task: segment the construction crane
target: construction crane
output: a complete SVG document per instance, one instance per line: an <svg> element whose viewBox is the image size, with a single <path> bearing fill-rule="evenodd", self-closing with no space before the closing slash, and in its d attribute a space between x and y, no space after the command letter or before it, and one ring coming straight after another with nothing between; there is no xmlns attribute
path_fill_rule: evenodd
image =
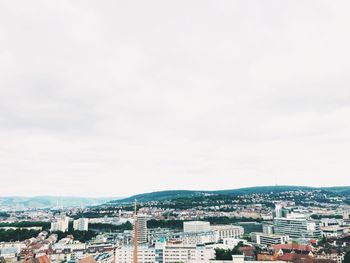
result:
<svg viewBox="0 0 350 263"><path fill-rule="evenodd" d="M137 201L135 198L134 211L134 216L133 214L134 222L134 249L133 262L136 263L138 262L138 230L137 213Z"/></svg>

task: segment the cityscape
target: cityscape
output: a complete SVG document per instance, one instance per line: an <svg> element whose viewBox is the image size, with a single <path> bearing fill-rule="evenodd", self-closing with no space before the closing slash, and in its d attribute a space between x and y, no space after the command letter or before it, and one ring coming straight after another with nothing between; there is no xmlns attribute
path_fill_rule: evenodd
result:
<svg viewBox="0 0 350 263"><path fill-rule="evenodd" d="M339 187L319 188L288 186L268 186L219 191L168 191L148 193L121 199L109 200L99 205L64 207L57 196L57 206L51 207L16 209L2 206L0 217L0 257L3 262L95 262L152 263L201 262L205 263L216 262L259 262L272 261L277 263L286 262L309 262L340 263L347 262L350 255L350 187Z"/></svg>

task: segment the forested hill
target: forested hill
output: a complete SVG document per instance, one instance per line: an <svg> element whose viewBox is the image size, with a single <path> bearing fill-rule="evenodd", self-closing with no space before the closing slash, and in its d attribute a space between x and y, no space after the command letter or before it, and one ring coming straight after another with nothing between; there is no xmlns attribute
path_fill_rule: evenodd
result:
<svg viewBox="0 0 350 263"><path fill-rule="evenodd" d="M179 198L200 196L207 195L222 195L235 196L251 194L278 193L292 191L313 191L318 190L335 193L339 195L350 195L350 186L338 187L318 187L296 186L259 186L257 187L252 187L235 189L223 190L212 191L200 190L174 190L160 191L141 194L136 195L128 197L123 199L110 201L109 204L118 203L125 203L132 202L136 200L139 202L158 201L165 200L169 200Z"/></svg>

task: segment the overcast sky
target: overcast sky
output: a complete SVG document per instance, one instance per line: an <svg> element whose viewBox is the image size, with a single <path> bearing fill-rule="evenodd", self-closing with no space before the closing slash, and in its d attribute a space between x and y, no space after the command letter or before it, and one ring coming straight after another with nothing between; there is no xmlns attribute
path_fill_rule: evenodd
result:
<svg viewBox="0 0 350 263"><path fill-rule="evenodd" d="M319 186L350 185L350 30L349 1L279 1L187 1L45 1L0 1L0 179L1 195L41 195L122 196L135 193L169 189L226 189L246 186L283 184Z"/></svg>

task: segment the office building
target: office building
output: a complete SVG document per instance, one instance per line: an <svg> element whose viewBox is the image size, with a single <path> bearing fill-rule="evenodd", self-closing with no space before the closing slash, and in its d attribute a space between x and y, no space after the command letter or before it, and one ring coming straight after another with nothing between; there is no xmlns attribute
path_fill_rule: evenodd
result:
<svg viewBox="0 0 350 263"><path fill-rule="evenodd" d="M244 228L240 226L228 225L214 225L210 227L212 231L216 232L219 240L223 240L225 238L240 238L243 236L244 232Z"/></svg>
<svg viewBox="0 0 350 263"><path fill-rule="evenodd" d="M172 240L179 241L185 245L197 245L211 243L215 243L218 241L218 237L216 232L214 231L209 231L205 232L182 232L175 234L173 234L171 238L168 240Z"/></svg>
<svg viewBox="0 0 350 263"><path fill-rule="evenodd" d="M209 260L215 257L215 252L213 248L202 246L184 245L180 243L175 243L157 242L154 246L142 245L138 246L138 263L170 263L179 262L194 263L198 262L209 263ZM134 246L123 246L115 249L115 256L116 262L125 263L133 263Z"/></svg>
<svg viewBox="0 0 350 263"><path fill-rule="evenodd" d="M146 243L147 243L148 239L147 238L148 234L147 223L147 217L146 215L138 214L137 217L137 224L138 242L139 244Z"/></svg>
<svg viewBox="0 0 350 263"><path fill-rule="evenodd" d="M81 231L88 231L88 226L89 220L86 218L80 218L78 219L73 221L73 226L74 230Z"/></svg>
<svg viewBox="0 0 350 263"><path fill-rule="evenodd" d="M63 232L67 232L69 227L69 217L65 216L67 215L63 215L59 217L57 217L52 223L51 221L51 226L50 231L52 232L59 231Z"/></svg>
<svg viewBox="0 0 350 263"><path fill-rule="evenodd" d="M289 236L285 235L269 234L254 232L253 231L250 235L252 240L252 242L254 242L261 245L272 246L270 245L284 244L289 241Z"/></svg>
<svg viewBox="0 0 350 263"><path fill-rule="evenodd" d="M273 234L274 232L273 225L272 221L271 223L269 222L263 222L262 225L262 232L266 234Z"/></svg>
<svg viewBox="0 0 350 263"><path fill-rule="evenodd" d="M210 231L210 223L205 221L190 221L188 222L184 222L183 224L183 228L184 232L206 232Z"/></svg>
<svg viewBox="0 0 350 263"><path fill-rule="evenodd" d="M275 234L286 235L292 238L316 238L316 239L321 237L321 233L320 226L319 222L311 220L309 220L305 218L275 218L274 221L274 230Z"/></svg>

